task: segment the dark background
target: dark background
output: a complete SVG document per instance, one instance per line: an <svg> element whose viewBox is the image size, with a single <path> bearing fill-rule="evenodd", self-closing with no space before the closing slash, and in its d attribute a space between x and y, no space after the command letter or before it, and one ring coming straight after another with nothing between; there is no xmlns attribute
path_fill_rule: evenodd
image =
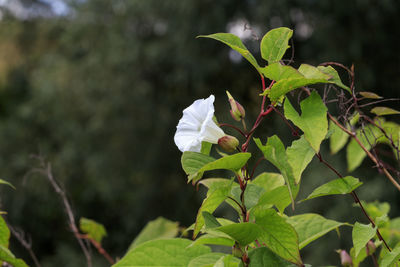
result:
<svg viewBox="0 0 400 267"><path fill-rule="evenodd" d="M235 30L242 34L247 46L260 62L258 38L274 27L285 26L294 29L295 67L302 63L317 64L328 61L336 61L348 66L354 63L356 74L356 90L373 91L385 97L400 97L400 55L399 50L400 24L399 20L400 2L396 0L357 0L353 1L283 0L277 1L245 0L184 0L89 0L71 1L7 0L1 2L0 41L0 177L13 183L18 190L0 187L2 209L8 212L7 219L12 225L20 227L32 237L34 250L43 266L84 266L83 254L68 227L61 202L44 177L39 175L25 176L38 162L29 155L40 154L51 162L55 176L66 188L77 218L83 216L103 223L109 234L103 244L111 255L121 257L142 227L150 220L163 216L187 226L193 223L203 197L187 181L180 165L181 153L173 143L175 127L184 109L196 99L208 97L212 92L216 97L216 115L220 121L231 122L225 90L229 90L246 109L248 122L253 122L258 111L260 83L258 75L246 61L241 60L225 46L212 40L196 39L196 35ZM372 167L367 159L353 175L362 179L365 184L359 191L362 199L392 202L391 217L399 216L399 194L391 184ZM342 228L340 240L334 232L313 243L302 253L306 263L315 265L339 265L339 258L334 250L351 248L351 228ZM358 209L353 207L349 196L313 200L297 206L295 213L314 212L322 214L328 218L352 223L356 220L367 223ZM336 176L315 160L304 173L300 198ZM276 133L289 142L290 132L275 115L265 120L258 136L264 139ZM346 174L345 153L331 157L326 146L322 151L334 166ZM12 249L16 255L30 261L26 252L13 238ZM108 266L104 259L95 255L95 266ZM242 31L245 22L253 31ZM342 75L346 84L348 76Z"/></svg>

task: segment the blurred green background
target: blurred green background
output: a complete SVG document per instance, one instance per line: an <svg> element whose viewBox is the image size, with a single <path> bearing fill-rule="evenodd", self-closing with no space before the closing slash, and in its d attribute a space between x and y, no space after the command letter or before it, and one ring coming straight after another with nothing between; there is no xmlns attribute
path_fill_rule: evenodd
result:
<svg viewBox="0 0 400 267"><path fill-rule="evenodd" d="M1 0L0 6L0 177L13 183L18 190L0 187L1 207L8 212L7 219L12 225L20 227L32 238L34 250L43 266L84 266L84 257L68 226L60 200L45 179L39 175L25 176L39 164L29 156L38 153L51 162L55 176L65 187L77 218L83 216L103 223L109 232L103 244L113 257L123 256L131 241L148 221L163 216L187 226L193 223L203 197L187 181L180 165L181 152L175 147L173 140L176 125L184 109L196 99L216 95L216 114L220 122L231 122L225 90L229 90L246 109L249 123L255 120L259 105L260 80L252 67L223 45L212 40L196 39L196 35L230 31L240 36L259 60L259 39L273 27L286 26L294 29L294 66L304 63L315 64L328 61L336 61L348 66L355 64L357 91L375 91L385 97L400 97L400 55L398 46L400 41L399 0L320 1L316 0L219 0L75 0ZM400 216L400 198L394 187L372 167L367 159L354 175L366 183L359 191L362 199L392 202L391 217ZM352 223L356 220L367 223L358 209L353 207L349 196L313 200L299 205L294 213L317 212L329 218ZM315 265L340 264L334 249L350 249L350 230L343 227L340 240L334 231L302 252L305 262ZM300 198L317 186L336 177L315 160L304 174ZM290 139L290 132L275 115L265 120L259 135L263 139L275 133ZM341 172L346 173L345 152L331 158L325 146L323 153ZM11 250L31 264L28 253L13 238ZM96 266L108 266L107 262L93 251ZM220 214L230 214L231 210L219 210ZM252 29L244 31L244 24ZM346 74L342 80L347 83Z"/></svg>

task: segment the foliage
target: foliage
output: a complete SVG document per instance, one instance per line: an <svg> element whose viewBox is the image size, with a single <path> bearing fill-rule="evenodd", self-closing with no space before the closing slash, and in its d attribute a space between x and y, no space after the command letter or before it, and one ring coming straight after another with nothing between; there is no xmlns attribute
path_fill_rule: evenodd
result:
<svg viewBox="0 0 400 267"><path fill-rule="evenodd" d="M263 86L262 101L260 114L250 131L245 128L244 116L240 118L243 124L243 130L228 124L219 124L233 127L245 140L243 144L237 147L238 152L231 154L219 153L221 157L217 159L201 152L183 151L181 164L191 182L195 183L201 180L205 171L223 169L232 171L237 184L231 179L216 178L203 180L208 190L207 195L199 210L193 230L193 240L201 233L200 242L177 239L158 241L150 241L129 251L115 266L140 266L145 263L150 265L167 266L173 263L179 266L190 261L210 263L197 266L218 266L219 260L235 257L240 258L242 266L260 266L273 263L277 266L286 266L292 263L298 266L305 266L300 253L301 249L329 232L342 226L352 226L352 237L354 246L351 250L351 258L346 259L342 258L342 264L357 265L369 255L376 261L375 251L370 243L374 240L382 245L379 261L383 266L394 265L400 256L397 250L399 243L388 242L395 236L386 230L391 223L386 213L373 212L375 205L362 203L355 190L363 184L359 179L351 176L343 177L335 168L322 158L320 147L323 140L331 138L331 146L336 152L346 145L338 131L342 131L352 139L347 147L348 151L358 150L363 156L348 154L349 170L355 169L367 155L376 162L394 186L400 189L383 162L369 151L380 141L392 146L394 153L398 152L397 141L398 130L393 131L394 135L388 135L380 117L370 119L357 110L358 114L369 120L371 126L362 129L350 128L346 126L359 124L349 116L343 116L344 126L330 114L326 105L326 94L322 98L317 91L303 86L319 83L327 84L332 83L345 90L357 106L354 88L345 86L341 81L335 69L330 66L319 68L304 64L296 69L283 64L282 59L288 46L288 40L292 35L292 31L286 28L279 28L266 33L261 42L262 57L270 63L260 72ZM285 209L291 202L293 210L301 182L301 175L314 156L318 157L322 163L339 177L316 188L305 200L331 195L351 194L370 222L368 225L357 222L353 225L328 219L316 214L303 214L292 216L285 215ZM258 137L254 141L266 160L273 164L279 171L283 181L273 189L263 187L263 183L252 183L254 171L250 171L247 162L253 153L248 152L248 145L263 118L273 111L279 113L278 108L283 101L284 119L298 139L292 142L292 146L286 148L277 135L270 136L264 146ZM217 33L206 37L221 41L240 53L258 70L262 69L241 42L239 38L229 34ZM202 255L189 255L186 247L203 249L205 244L233 245L233 254L218 255L204 251ZM237 220L224 225L220 225L221 218L215 218L212 213L225 201L230 205L236 206ZM286 96L287 93L301 87L309 96L300 102L301 113L297 112ZM168 242L187 242L187 245L163 255ZM263 176L268 183L273 183L273 176ZM265 77L271 80L270 86L265 88ZM229 266L239 266L239 262L229 261ZM175 262L178 256L182 257L182 262ZM339 254L346 258L347 253L343 251ZM330 125L332 134L328 135L328 125ZM387 115L387 111L379 114L375 111L376 115ZM281 81L285 81L281 87L277 87ZM271 104L266 106L267 96ZM279 213L275 210L272 206L278 207ZM393 251L388 244L395 246ZM154 259L154 254L161 258ZM228 95L230 102L233 96ZM238 119L231 113L234 120ZM398 124L392 124L398 129ZM354 157L357 163L352 162ZM348 70L353 77L352 71Z"/></svg>
<svg viewBox="0 0 400 267"><path fill-rule="evenodd" d="M393 36L398 36L397 1L359 1L338 5L330 2L270 1L175 1L94 1L78 1L72 18L55 17L20 21L5 17L1 29L2 58L1 67L1 149L4 154L1 161L2 177L7 177L18 189L17 193L3 186L1 196L10 222L23 228L30 235L44 266L81 266L79 248L70 240L62 210L45 182L36 176L29 180L22 179L33 163L28 160L31 153L41 153L54 163L54 169L67 190L77 214L96 219L106 225L109 235L104 241L113 254L118 255L125 250L132 238L147 221L162 215L181 221L184 226L191 223L201 202L201 189L198 197L183 181L185 174L179 169L178 152L172 143L172 130L182 107L192 99L203 97L212 87L219 102L227 88L246 106L248 120L255 116L254 102L257 94L254 81L257 76L245 61L232 63L229 50L213 43L193 38L199 34L230 30L227 25L243 18L252 26L254 36L275 26L288 25L294 29L293 42L288 44L296 50L296 62L315 63L335 59L348 65L354 64L357 71L357 88L365 91L374 90L380 95L398 97L399 76L397 72L399 55ZM367 157L353 175L365 183L359 190L363 198L370 200L381 195L386 202L396 197L376 172L365 171L371 164ZM344 208L348 199L327 197L320 201L315 200L296 206L296 213L316 212L341 221L350 221L345 216L354 212ZM332 177L322 168L313 166L319 163L314 159L311 173L307 167L298 198L303 199L317 187ZM302 250L303 259L310 258L318 264L337 255L323 248L339 245L333 234L320 241L321 246L310 245ZM260 140L265 143L265 137L276 133L285 145L289 145L290 132L285 130L277 116L271 116L266 124L260 126ZM242 38L244 45L259 59L259 50L252 38ZM283 187L264 197L265 203L288 193L287 188ZM340 159L345 151L339 151L340 155L332 159L339 170L345 172ZM13 252L21 258L24 254L17 242L11 242ZM273 166L262 163L263 171L276 171ZM255 163L257 150L253 149L253 156L248 162L249 166ZM311 27L312 35L300 35L307 26ZM340 246L349 247L346 237L342 235ZM233 195L240 200L240 189L238 184ZM222 172L210 172L205 175L220 177ZM215 214L220 216L230 211L217 209ZM398 206L394 205L390 214L398 214ZM226 121L221 111L218 116L221 121ZM159 22L168 24L166 30L160 26ZM296 108L296 98L290 98L292 104ZM386 145L382 143L377 148L386 150ZM55 231L47 231L50 222ZM332 199L338 200L339 205L332 205ZM343 72L338 69L340 76L346 78ZM284 59L289 58L290 50ZM29 261L27 253L24 258Z"/></svg>
<svg viewBox="0 0 400 267"><path fill-rule="evenodd" d="M173 222L161 217L147 223L147 225L133 241L128 250L132 249L138 245L144 242L160 238L172 238L177 236L179 230L177 222Z"/></svg>
<svg viewBox="0 0 400 267"><path fill-rule="evenodd" d="M103 225L100 224L90 219L84 218L84 217L80 219L79 223L79 227L82 232L87 234L89 239L90 238L99 243L101 243L102 239L107 235L107 233Z"/></svg>
<svg viewBox="0 0 400 267"><path fill-rule="evenodd" d="M0 214L0 266L4 262L8 263L14 266L15 267L27 267L28 265L21 259L16 258L12 252L9 249L10 230L9 230L8 226L2 216ZM10 186L13 187L10 183L0 180L4 182L2 183Z"/></svg>

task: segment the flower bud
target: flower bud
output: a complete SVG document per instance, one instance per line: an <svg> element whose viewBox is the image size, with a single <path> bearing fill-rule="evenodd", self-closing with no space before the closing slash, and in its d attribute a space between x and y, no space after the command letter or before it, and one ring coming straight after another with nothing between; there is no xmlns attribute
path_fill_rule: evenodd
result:
<svg viewBox="0 0 400 267"><path fill-rule="evenodd" d="M226 91L231 108L230 112L232 117L234 120L239 121L245 117L245 111L242 105L234 99L228 91Z"/></svg>
<svg viewBox="0 0 400 267"><path fill-rule="evenodd" d="M339 250L337 251L340 255L341 261L341 265L345 267L351 267L353 265L352 260L350 256L346 251L347 250Z"/></svg>
<svg viewBox="0 0 400 267"><path fill-rule="evenodd" d="M376 247L373 241L371 240L369 241L368 242L366 248L367 255L369 256L373 254L376 250Z"/></svg>
<svg viewBox="0 0 400 267"><path fill-rule="evenodd" d="M218 145L224 150L228 152L234 152L238 146L239 144L239 143L238 139L233 136L227 135L224 136L218 139Z"/></svg>
<svg viewBox="0 0 400 267"><path fill-rule="evenodd" d="M235 244L232 248L232 255L236 257L241 258L243 256L243 252L240 248L238 244Z"/></svg>

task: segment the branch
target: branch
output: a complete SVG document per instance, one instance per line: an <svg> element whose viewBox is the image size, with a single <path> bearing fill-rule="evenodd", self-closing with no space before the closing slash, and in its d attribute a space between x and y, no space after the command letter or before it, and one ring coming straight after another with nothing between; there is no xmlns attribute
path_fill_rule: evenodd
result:
<svg viewBox="0 0 400 267"><path fill-rule="evenodd" d="M245 208L236 200L233 198L229 196L228 199L232 200L233 201L238 205L241 210L243 217L244 215L244 220L245 220L247 212Z"/></svg>
<svg viewBox="0 0 400 267"><path fill-rule="evenodd" d="M77 227L72 209L65 192L58 184L55 179L52 172L51 164L44 162L43 158L39 156L34 156L39 160L41 165L41 169L35 169L34 171L42 173L48 180L52 186L54 190L60 197L63 203L65 210L66 214L68 218L70 230L72 231L80 246L85 256L88 267L92 267L92 263L91 256L89 252L88 248L84 243L80 237L80 234Z"/></svg>
<svg viewBox="0 0 400 267"><path fill-rule="evenodd" d="M22 230L18 230L13 227L8 223L7 224L7 225L10 230L10 231L12 234L18 241L28 252L32 259L36 267L41 267L41 266L35 254L32 249L32 241L30 237L27 238L30 240L25 239L25 235L23 231Z"/></svg>
<svg viewBox="0 0 400 267"><path fill-rule="evenodd" d="M377 124L371 119L367 116L363 115L361 115L362 118L366 120L371 124L378 128L384 135L389 141L391 145L397 152L397 157L399 158L400 154L399 156L400 151L398 146L394 143L393 138L388 135L384 128Z"/></svg>
<svg viewBox="0 0 400 267"><path fill-rule="evenodd" d="M341 130L345 132L353 138L359 145L364 151L367 155L381 170L384 174L396 188L400 191L400 186L390 173L388 171L379 161L361 142L355 134L347 129L342 125L329 113L328 112L328 116L332 122L336 124Z"/></svg>
<svg viewBox="0 0 400 267"><path fill-rule="evenodd" d="M261 162L261 161L265 160L265 159L264 155L263 157L259 158L255 164L252 170L252 171L251 175L246 179L248 180L252 179L254 175L256 169Z"/></svg>
<svg viewBox="0 0 400 267"><path fill-rule="evenodd" d="M355 191L353 191L349 194L351 194L356 204L357 203L359 205L362 211L373 227L377 227L375 223L371 217L369 216L359 198ZM322 158L321 153L318 153L316 154L320 161L322 163L335 173L339 178L343 178L343 177L335 168ZM377 235L380 241L381 240L384 244L385 246L391 253L391 249L386 242L382 236L378 228L377 229Z"/></svg>
<svg viewBox="0 0 400 267"><path fill-rule="evenodd" d="M397 101L400 99L396 98L391 98L387 99L384 99L371 102L365 104L359 105L357 106L360 108L368 106L373 105L384 102L391 101ZM360 98L361 101L364 98Z"/></svg>
<svg viewBox="0 0 400 267"><path fill-rule="evenodd" d="M294 136L300 136L299 132L292 126L286 118L279 110L272 106L272 107L276 113L280 116L286 125L291 129L293 137Z"/></svg>
<svg viewBox="0 0 400 267"><path fill-rule="evenodd" d="M342 64L341 63L333 62L326 62L319 65L323 66L332 65L337 66L347 71L349 76L349 79L351 84L350 88L353 93L354 89L354 70L353 65L351 69L350 69Z"/></svg>
<svg viewBox="0 0 400 267"><path fill-rule="evenodd" d="M101 245L100 243L95 240L91 238L87 235L79 235L80 238L89 240L92 244L97 250L101 255L103 255L106 260L111 264L115 264L115 261L107 252Z"/></svg>

